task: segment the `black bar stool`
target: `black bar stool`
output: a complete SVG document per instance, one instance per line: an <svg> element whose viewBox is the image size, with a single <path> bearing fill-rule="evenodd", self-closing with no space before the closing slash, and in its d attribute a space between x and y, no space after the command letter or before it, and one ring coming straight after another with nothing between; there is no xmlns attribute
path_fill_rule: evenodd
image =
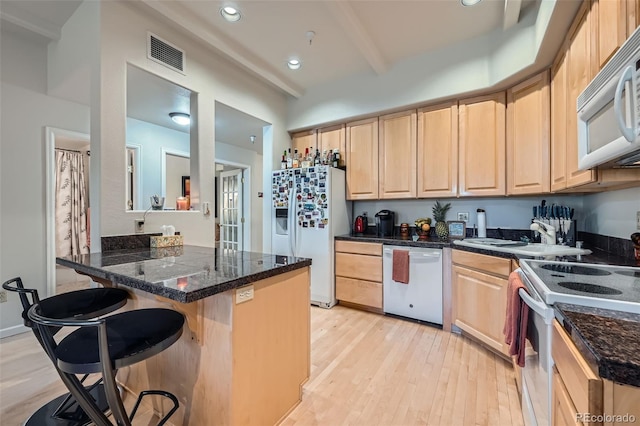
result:
<svg viewBox="0 0 640 426"><path fill-rule="evenodd" d="M42 337L45 348L68 389L97 426L107 426L112 425L105 415L88 396L86 389L77 380L76 374L102 373L106 396L113 416L117 425L130 426L133 417L143 397L147 395L161 395L170 399L174 404L170 411L163 417L158 425L163 425L179 407L178 399L168 392L157 390L143 391L138 397L130 417L125 411L115 378L116 370L143 361L163 351L177 341L182 334L185 318L181 313L168 309L154 308L129 311L93 320L78 320L50 318L45 316L39 304L33 304L28 313L29 319L35 323ZM52 327L80 327L57 343L50 331Z"/></svg>
<svg viewBox="0 0 640 426"><path fill-rule="evenodd" d="M16 277L3 283L2 287L6 290L18 293L23 308L22 315L24 325L31 328L36 338L46 351L40 331L28 317L28 311L33 304L39 304L43 312L49 317L62 318L90 319L110 313L124 306L127 302L128 292L122 289L110 288L97 288L85 289L61 294L40 300L37 290L25 288L20 277ZM70 393L58 397L44 405L31 415L24 426L40 426L44 425L67 426L77 426L90 424L91 420L87 414L82 410ZM85 388L97 406L102 412L108 412L109 407L101 379ZM53 336L61 329L52 327L49 331ZM79 382L83 384L88 375L85 375Z"/></svg>

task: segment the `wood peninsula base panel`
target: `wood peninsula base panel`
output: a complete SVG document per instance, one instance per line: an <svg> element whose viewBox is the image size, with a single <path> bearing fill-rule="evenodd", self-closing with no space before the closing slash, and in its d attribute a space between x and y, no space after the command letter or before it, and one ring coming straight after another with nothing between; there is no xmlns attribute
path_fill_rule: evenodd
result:
<svg viewBox="0 0 640 426"><path fill-rule="evenodd" d="M185 331L178 342L150 360L120 371L118 377L127 390L136 394L145 389L161 389L176 394L181 408L170 418L173 425L273 425L278 423L301 401L303 384L308 380L310 373L310 278L309 266L253 283L253 298L240 303L236 298L237 289L218 294L186 305L202 304L185 310L198 313L187 326L198 333ZM133 289L133 308L174 307L175 302ZM153 408L160 414L169 408L157 399ZM195 337L200 334L202 341Z"/></svg>

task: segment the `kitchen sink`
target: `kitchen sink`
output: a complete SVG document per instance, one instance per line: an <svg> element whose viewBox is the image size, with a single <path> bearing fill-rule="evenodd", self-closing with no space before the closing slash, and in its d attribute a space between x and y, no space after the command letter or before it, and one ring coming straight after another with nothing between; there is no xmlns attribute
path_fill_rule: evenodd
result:
<svg viewBox="0 0 640 426"><path fill-rule="evenodd" d="M490 250L528 256L561 256L582 255L591 254L590 250L560 245L550 245L538 243L532 243L528 244L523 242L517 241L504 240L489 238L469 238L471 239L458 240L454 241L454 245L482 248Z"/></svg>

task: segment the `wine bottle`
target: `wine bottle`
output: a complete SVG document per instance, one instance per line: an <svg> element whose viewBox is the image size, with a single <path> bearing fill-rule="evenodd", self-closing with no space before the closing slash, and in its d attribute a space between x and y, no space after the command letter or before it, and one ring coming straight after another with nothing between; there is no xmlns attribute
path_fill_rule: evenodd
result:
<svg viewBox="0 0 640 426"><path fill-rule="evenodd" d="M314 158L314 166L317 166L321 164L321 158L319 149L316 149L315 155Z"/></svg>
<svg viewBox="0 0 640 426"><path fill-rule="evenodd" d="M282 155L281 165L281 169L287 169L287 165L286 154L285 155ZM286 151L284 152L286 153Z"/></svg>

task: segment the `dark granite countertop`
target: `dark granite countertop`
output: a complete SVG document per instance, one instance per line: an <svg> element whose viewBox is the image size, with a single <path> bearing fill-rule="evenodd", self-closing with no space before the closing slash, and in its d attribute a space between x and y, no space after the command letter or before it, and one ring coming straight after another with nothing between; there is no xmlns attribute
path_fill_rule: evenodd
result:
<svg viewBox="0 0 640 426"><path fill-rule="evenodd" d="M600 377L619 383L640 387L640 314L635 314L618 311L558 303L554 305L556 316L567 332L576 346L587 362Z"/></svg>
<svg viewBox="0 0 640 426"><path fill-rule="evenodd" d="M146 247L105 251L101 253L96 253L63 257L56 260L57 264L72 268L83 273L112 281L114 283L138 289L184 303L191 302L273 276L311 265L311 259L282 256L251 252L243 252L187 245L165 248L152 248Z"/></svg>

